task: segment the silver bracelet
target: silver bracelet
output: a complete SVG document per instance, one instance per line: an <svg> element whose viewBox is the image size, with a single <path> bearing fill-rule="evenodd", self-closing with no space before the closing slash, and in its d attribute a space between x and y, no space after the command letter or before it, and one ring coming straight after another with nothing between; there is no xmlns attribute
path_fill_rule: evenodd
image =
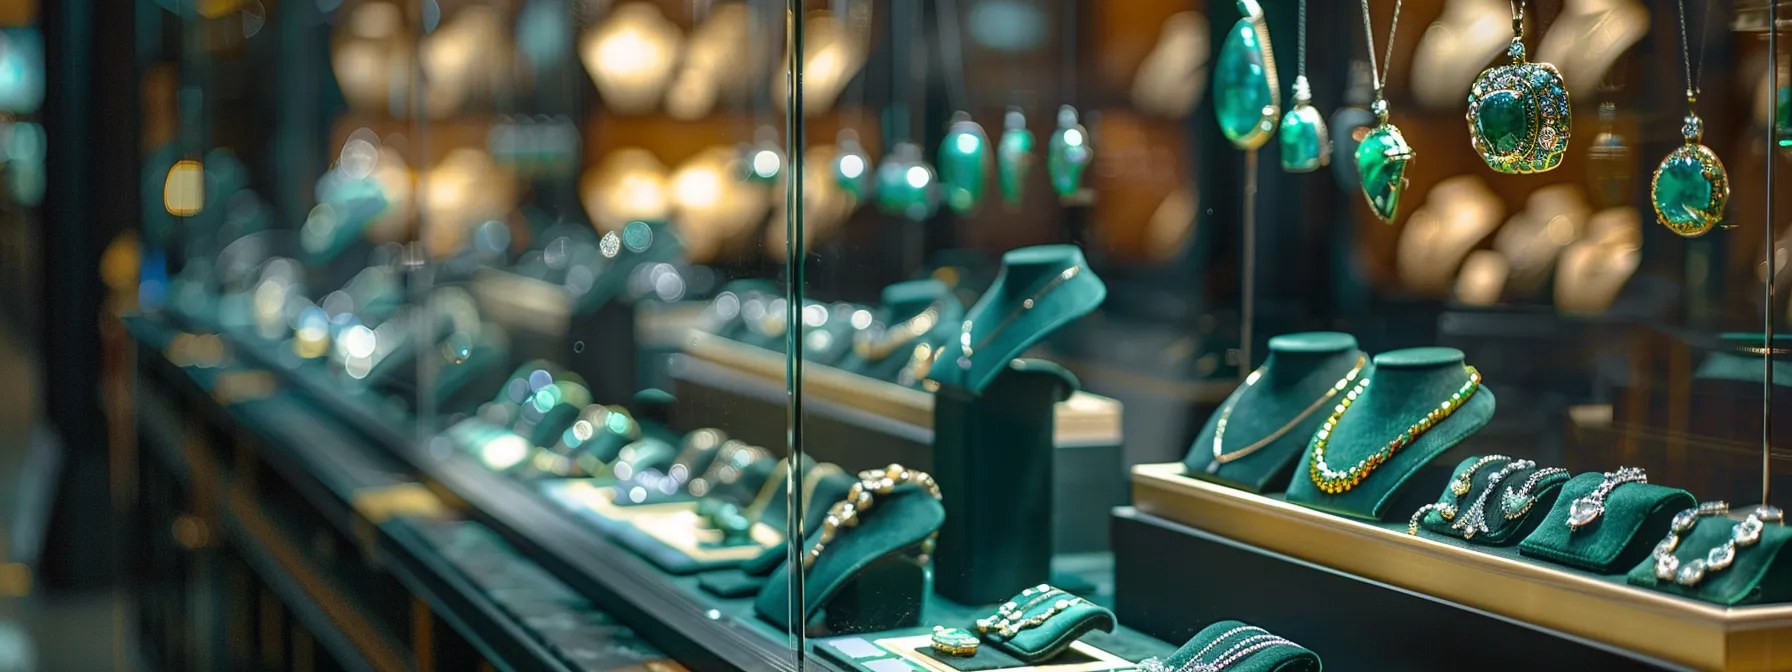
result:
<svg viewBox="0 0 1792 672"><path fill-rule="evenodd" d="M1508 486L1502 494L1502 508L1504 517L1508 520L1514 520L1526 515L1536 502L1538 496L1534 491L1541 481L1552 476L1569 474L1568 470L1558 467L1548 467L1533 472L1523 485L1516 489Z"/></svg>
<svg viewBox="0 0 1792 672"><path fill-rule="evenodd" d="M1757 508L1732 528L1730 538L1706 552L1704 556L1681 563L1674 553L1682 536L1695 529L1699 518L1726 514L1729 510L1726 502L1703 502L1696 507L1676 514L1667 535L1653 551L1654 571L1657 579L1689 587L1695 586L1710 573L1721 571L1731 566L1739 549L1751 546L1758 542L1766 523L1783 523L1783 514L1778 508L1765 505Z"/></svg>
<svg viewBox="0 0 1792 672"><path fill-rule="evenodd" d="M1643 468L1621 467L1615 472L1606 472L1602 481L1592 492L1573 501L1570 507L1567 523L1571 531L1575 531L1594 522L1603 515L1605 500L1614 489L1623 484L1635 482L1646 483L1648 478Z"/></svg>
<svg viewBox="0 0 1792 672"><path fill-rule="evenodd" d="M1498 491L1499 484L1509 475L1518 471L1535 468L1536 462L1529 460L1522 459L1509 462L1500 470L1490 476L1485 487L1464 515L1456 520L1451 527L1463 533L1463 539L1470 540L1478 533L1491 533L1485 514L1487 501L1492 494Z"/></svg>

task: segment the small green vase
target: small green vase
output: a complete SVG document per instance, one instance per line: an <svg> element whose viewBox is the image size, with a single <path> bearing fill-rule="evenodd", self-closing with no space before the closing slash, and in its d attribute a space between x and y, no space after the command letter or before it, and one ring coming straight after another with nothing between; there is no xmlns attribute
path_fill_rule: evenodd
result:
<svg viewBox="0 0 1792 672"><path fill-rule="evenodd" d="M1005 205L1012 209L1019 206L1023 198L1025 183L1032 167L1035 136L1026 126L1026 120L1020 108L1010 107L1004 118L1004 131L998 148L997 163L1000 188Z"/></svg>
<svg viewBox="0 0 1792 672"><path fill-rule="evenodd" d="M933 215L938 206L939 192L935 171L922 160L920 148L912 143L904 142L897 144L879 167L877 174L877 200L880 210L888 214L899 216L914 222L924 221Z"/></svg>
<svg viewBox="0 0 1792 672"><path fill-rule="evenodd" d="M1092 159L1093 153L1087 130L1078 121L1077 111L1071 106L1065 105L1060 108L1058 115L1058 126L1051 137L1048 147L1047 170L1053 187L1060 197L1067 197L1076 193L1081 187L1083 174Z"/></svg>
<svg viewBox="0 0 1792 672"><path fill-rule="evenodd" d="M989 160L989 142L983 128L962 111L955 115L938 151L936 160L944 202L954 212L962 215L974 212L983 198Z"/></svg>
<svg viewBox="0 0 1792 672"><path fill-rule="evenodd" d="M1304 76L1297 76L1294 86L1294 103L1281 121L1280 144L1282 165L1285 171L1293 173L1311 172L1329 164L1331 141L1323 116L1310 104L1311 96L1308 82Z"/></svg>
<svg viewBox="0 0 1792 672"><path fill-rule="evenodd" d="M1255 0L1237 0L1237 5L1243 17L1230 28L1215 61L1213 73L1213 93L1216 118L1223 134L1235 147L1245 150L1257 149L1266 144L1275 130L1280 111L1279 90L1276 67L1262 10Z"/></svg>
<svg viewBox="0 0 1792 672"><path fill-rule="evenodd" d="M837 139L835 156L832 162L833 173L837 186L856 201L863 200L871 183L872 166L869 157L860 144L854 131L849 129L841 131Z"/></svg>

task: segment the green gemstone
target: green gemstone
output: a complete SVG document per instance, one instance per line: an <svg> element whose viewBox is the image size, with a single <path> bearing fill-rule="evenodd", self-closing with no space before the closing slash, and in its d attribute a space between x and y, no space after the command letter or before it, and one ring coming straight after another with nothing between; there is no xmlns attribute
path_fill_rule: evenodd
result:
<svg viewBox="0 0 1792 672"><path fill-rule="evenodd" d="M900 143L878 168L877 177L877 199L879 208L889 214L903 217L911 221L922 221L932 216L937 208L938 193L937 176L932 168L921 161L919 147L909 143Z"/></svg>
<svg viewBox="0 0 1792 672"><path fill-rule="evenodd" d="M1316 109L1306 104L1298 103L1282 118L1279 138L1282 167L1289 172L1311 172L1326 164L1330 151L1329 143L1323 119Z"/></svg>
<svg viewBox="0 0 1792 672"><path fill-rule="evenodd" d="M974 210L983 197L988 163L988 140L982 127L966 116L952 124L941 144L937 157L939 177L945 203L956 213L967 214Z"/></svg>
<svg viewBox="0 0 1792 672"><path fill-rule="evenodd" d="M847 137L843 135L837 143L837 152L832 163L835 182L840 189L855 199L863 199L867 192L872 172L872 166L869 158L855 138Z"/></svg>
<svg viewBox="0 0 1792 672"><path fill-rule="evenodd" d="M1530 130L1530 107L1526 97L1514 91L1497 91L1481 99L1475 113L1475 127L1477 132L1486 142L1494 154L1504 156L1516 153L1522 148Z"/></svg>
<svg viewBox="0 0 1792 672"><path fill-rule="evenodd" d="M1782 83L1777 90L1776 103L1775 125L1776 141L1779 147L1786 148L1792 148L1792 84ZM1781 82L1785 81L1783 76Z"/></svg>
<svg viewBox="0 0 1792 672"><path fill-rule="evenodd" d="M998 148L997 163L1000 187L1004 202L1010 207L1017 207L1022 199L1026 179L1032 165L1032 154L1035 144L1035 137L1026 127L1024 117L1018 109L1009 109L1004 123L1005 129Z"/></svg>
<svg viewBox="0 0 1792 672"><path fill-rule="evenodd" d="M1711 179L1706 176L1704 166L1695 155L1681 151L1675 151L1657 169L1652 188L1652 199L1659 221L1681 235L1697 235L1709 229L1721 215L1714 206L1717 190Z"/></svg>
<svg viewBox="0 0 1792 672"><path fill-rule="evenodd" d="M1070 196L1080 189L1083 174L1093 155L1086 129L1077 122L1078 117L1074 108L1067 105L1060 107L1058 120L1060 124L1051 137L1048 145L1047 168L1052 186L1060 196Z"/></svg>
<svg viewBox="0 0 1792 672"><path fill-rule="evenodd" d="M1277 92L1272 78L1273 62L1267 41L1260 39L1254 21L1248 16L1232 26L1220 50L1213 73L1214 83L1214 109L1219 126L1228 140L1241 149L1254 149L1262 146L1274 130L1278 107Z"/></svg>
<svg viewBox="0 0 1792 672"><path fill-rule="evenodd" d="M1412 151L1397 128L1390 124L1384 123L1373 128L1357 147L1354 157L1365 196L1376 216L1385 222L1392 222L1397 213L1400 198L1406 186L1405 171L1413 156Z"/></svg>

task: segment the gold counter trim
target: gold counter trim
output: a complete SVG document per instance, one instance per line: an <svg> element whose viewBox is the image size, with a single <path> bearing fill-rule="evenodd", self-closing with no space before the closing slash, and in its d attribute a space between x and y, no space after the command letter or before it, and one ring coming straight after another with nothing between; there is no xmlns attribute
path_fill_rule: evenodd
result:
<svg viewBox="0 0 1792 672"><path fill-rule="evenodd" d="M813 366L804 368L804 393L827 401L932 430L934 394L830 367ZM1114 399L1078 391L1065 401L1057 403L1054 412L1054 440L1057 445L1118 445L1122 440L1122 404ZM687 356L755 377L779 386L784 385L785 359L782 354L702 332L691 331L683 351Z"/></svg>
<svg viewBox="0 0 1792 672"><path fill-rule="evenodd" d="M1135 507L1140 511L1310 563L1539 626L1700 669L1753 671L1792 669L1792 604L1726 608L1571 573L1541 564L1495 556L1304 508L1287 502L1185 477L1181 463L1137 465L1133 469Z"/></svg>

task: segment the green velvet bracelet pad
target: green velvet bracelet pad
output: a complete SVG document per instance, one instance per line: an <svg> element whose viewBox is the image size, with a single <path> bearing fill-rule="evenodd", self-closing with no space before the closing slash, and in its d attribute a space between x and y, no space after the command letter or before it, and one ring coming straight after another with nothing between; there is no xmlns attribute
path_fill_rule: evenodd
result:
<svg viewBox="0 0 1792 672"><path fill-rule="evenodd" d="M1614 573L1643 559L1665 534L1674 514L1697 505L1695 498L1687 491L1646 483L1629 483L1614 487L1605 499L1604 514L1579 530L1571 531L1567 523L1573 501L1592 492L1603 480L1602 473L1585 473L1575 477L1563 486L1548 516L1519 546L1521 554L1599 573Z"/></svg>
<svg viewBox="0 0 1792 672"><path fill-rule="evenodd" d="M1204 663L1218 662L1233 645L1250 637L1265 634L1258 631L1236 634L1217 644L1215 640L1234 629L1249 626L1241 621L1229 620L1215 623L1201 630L1182 647L1163 661L1169 669L1176 670L1186 665L1205 649L1207 654L1201 658ZM1239 660L1226 668L1227 672L1321 672L1322 664L1316 653L1303 647L1280 645L1265 648Z"/></svg>
<svg viewBox="0 0 1792 672"><path fill-rule="evenodd" d="M1023 617L1035 616L1052 608L1058 599L1072 599L1076 602L1037 626L1020 631L1011 638L1001 638L996 635L984 634L985 646L993 644L1025 663L1036 664L1059 656L1073 643L1091 631L1113 632L1117 619L1111 611L1093 603L1066 594L1061 597L1049 599L1024 613ZM1026 598L1017 596L1015 600L1024 602Z"/></svg>
<svg viewBox="0 0 1792 672"><path fill-rule="evenodd" d="M1017 658L997 647L984 644L979 646L976 654L968 657L956 656L935 651L930 648L919 649L919 652L949 667L962 672L980 672L988 670L1007 669L1028 666L1027 662ZM1060 661L1053 660L1054 665Z"/></svg>
<svg viewBox="0 0 1792 672"><path fill-rule="evenodd" d="M1725 606L1784 602L1792 598L1792 569L1783 550L1792 538L1792 529L1778 524L1766 524L1756 544L1746 547L1738 547L1731 565L1722 571L1707 571L1704 578L1691 588L1672 581L1659 581L1655 575L1653 556L1645 557L1627 576L1628 583ZM1697 526L1680 540L1675 555L1683 565L1696 558L1704 558L1708 552L1730 538L1731 532L1738 520L1730 517L1702 517Z"/></svg>
<svg viewBox="0 0 1792 672"><path fill-rule="evenodd" d="M927 343L935 345L951 340L962 328L964 308L952 294L950 288L938 280L925 279L894 283L886 287L882 294L878 319L887 326L898 323L917 315L936 303L941 306L934 328L880 359L867 360L850 347L838 363L838 368L881 380L894 381L912 358L913 344Z"/></svg>
<svg viewBox="0 0 1792 672"><path fill-rule="evenodd" d="M1054 331L1100 307L1106 296L1106 287L1087 266L1080 248L1073 245L1042 245L1012 250L1003 255L1003 267L992 287L965 313L965 319L979 325L972 329L974 342L990 341L975 348L968 368L960 364L964 347L958 338L947 339L928 375L931 380L980 394L1015 358ZM1075 267L1078 273L1047 291L1042 291L1066 270ZM1030 309L1023 307L1027 301L1033 301Z"/></svg>
<svg viewBox="0 0 1792 672"><path fill-rule="evenodd" d="M1508 474L1497 487L1498 491L1491 493L1486 503L1490 531L1477 533L1468 543L1497 546L1508 545L1526 536L1539 525L1551 508L1561 488L1571 477L1565 473L1558 473L1544 478L1533 487L1534 502L1524 515L1515 520L1507 520L1503 514L1501 496L1507 488L1516 489L1524 484L1543 465L1533 468L1514 471ZM1455 505L1459 516L1456 520L1446 520L1435 510L1430 511L1421 519L1421 526L1429 532L1458 539L1463 538L1463 532L1451 527L1487 489L1488 482L1493 475L1501 471L1507 463L1495 462L1483 467L1475 474L1468 494L1458 498L1447 484L1437 502ZM1480 456L1472 456L1463 460L1453 471L1451 481L1479 460Z"/></svg>
<svg viewBox="0 0 1792 672"><path fill-rule="evenodd" d="M889 494L877 497L873 506L861 514L857 525L839 532L808 571L801 623L790 623L789 564L782 564L768 577L765 587L755 602L755 609L762 618L783 629L804 624L861 570L886 557L913 549L939 529L944 520L944 507L927 492L912 484L898 487ZM821 531L819 524L805 537L803 549L811 547Z"/></svg>
<svg viewBox="0 0 1792 672"><path fill-rule="evenodd" d="M1221 415L1228 417L1223 449L1230 454L1273 434L1331 391L1364 357L1352 335L1335 332L1311 332L1276 336L1269 340L1270 355L1254 375L1258 377L1254 384L1240 386L1208 420L1185 457L1184 464L1189 476L1253 492L1284 488L1316 430L1325 420L1341 392L1271 443L1222 465L1214 458L1213 439Z"/></svg>
<svg viewBox="0 0 1792 672"><path fill-rule="evenodd" d="M1327 450L1327 463L1334 469L1345 469L1380 450L1458 390L1468 378L1459 349L1422 346L1375 355L1370 367L1361 374L1370 378L1369 387L1346 412L1333 431ZM1352 489L1335 495L1322 492L1308 474L1313 451L1306 450L1285 494L1287 501L1348 517L1379 520L1387 515L1406 485L1430 461L1485 426L1494 414L1496 402L1493 392L1484 385L1463 405L1383 463Z"/></svg>

